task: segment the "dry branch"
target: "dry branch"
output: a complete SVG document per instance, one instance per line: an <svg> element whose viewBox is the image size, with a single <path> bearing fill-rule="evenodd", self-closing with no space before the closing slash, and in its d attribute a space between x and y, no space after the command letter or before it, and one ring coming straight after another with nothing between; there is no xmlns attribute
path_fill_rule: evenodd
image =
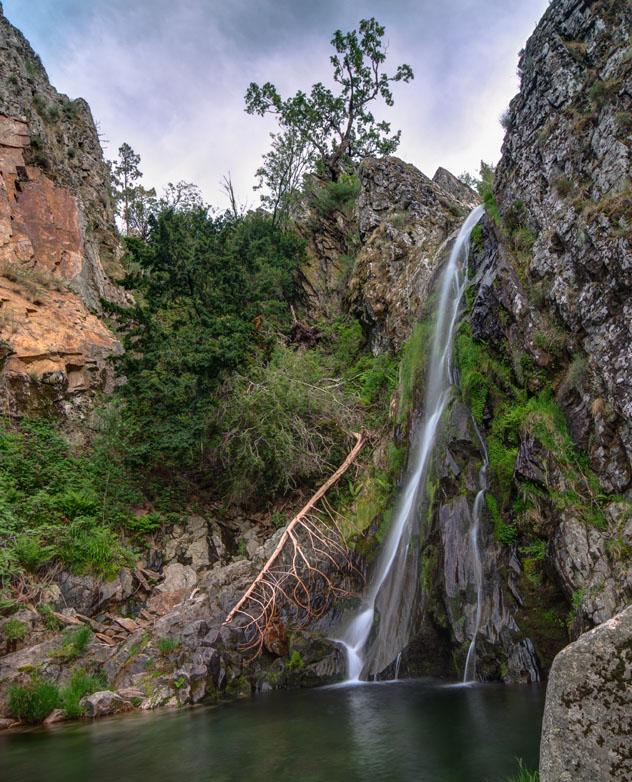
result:
<svg viewBox="0 0 632 782"><path fill-rule="evenodd" d="M358 456L365 443L365 434L354 433L356 443L342 464L318 490L288 524L272 554L244 594L227 616L224 624L230 623L239 612L248 620L244 629L247 636L246 648L253 650L256 658L265 644L270 649L270 636L277 638L285 632L279 617L279 609L282 603L294 605L304 616L306 622L322 616L332 598L347 593L327 572L353 569L349 553L331 508L327 502L322 510L316 507L330 489L338 482Z"/></svg>

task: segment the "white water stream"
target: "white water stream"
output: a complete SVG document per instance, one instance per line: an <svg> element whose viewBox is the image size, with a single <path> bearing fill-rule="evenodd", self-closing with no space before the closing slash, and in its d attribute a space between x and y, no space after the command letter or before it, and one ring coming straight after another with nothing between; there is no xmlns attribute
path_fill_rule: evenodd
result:
<svg viewBox="0 0 632 782"><path fill-rule="evenodd" d="M401 627L402 621L408 623L412 609L411 601L402 594L403 572L406 566L406 556L420 501L426 484L427 472L440 420L449 400L453 381L451 367L453 337L465 284L464 268L468 250L471 231L482 216L484 208L480 206L473 210L462 225L440 279L440 294L428 368L423 419L412 444L408 473L401 494L396 511L367 588L357 612L334 640L338 641L345 649L347 660L347 682L352 683L384 669L397 656L407 639L395 650L390 659L384 659L384 647L377 643L367 655L367 642L373 628L376 611L376 601L380 598L380 621L377 629L378 638L390 635L395 621ZM404 604L408 615L401 617ZM480 598L477 609L480 622ZM479 518L482 493L479 503Z"/></svg>
<svg viewBox="0 0 632 782"><path fill-rule="evenodd" d="M472 422L475 429L483 457L483 461L479 473L479 490L475 498L472 511L472 522L470 530L470 550L476 587L477 598L474 629L469 647L464 670L463 683L476 680L476 641L480 627L483 599L483 572L480 548L478 540L481 522L483 504L487 487L487 472L489 464L487 448L473 417Z"/></svg>

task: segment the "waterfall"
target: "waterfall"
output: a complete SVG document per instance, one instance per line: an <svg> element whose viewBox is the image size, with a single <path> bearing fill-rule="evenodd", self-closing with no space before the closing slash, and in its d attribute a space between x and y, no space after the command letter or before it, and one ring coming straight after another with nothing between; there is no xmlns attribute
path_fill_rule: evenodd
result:
<svg viewBox="0 0 632 782"><path fill-rule="evenodd" d="M408 551L420 501L423 497L428 467L441 417L449 400L453 381L451 366L453 338L465 282L463 270L472 230L483 214L484 208L478 205L469 215L460 229L440 278L440 291L431 351L428 367L423 417L411 444L409 466L394 516L358 610L342 630L339 637L334 637L345 649L347 660L347 682L352 683L380 672L392 662L407 642L414 588L410 583L404 590ZM367 642L373 628L378 599L379 603L379 623L376 636L367 649Z"/></svg>
<svg viewBox="0 0 632 782"><path fill-rule="evenodd" d="M483 461L479 473L479 490L475 498L472 511L472 522L469 535L470 539L470 552L476 587L476 608L474 629L468 651L464 670L463 683L476 680L476 640L480 628L483 596L483 574L481 554L478 540L481 522L482 511L485 494L487 487L487 472L489 464L487 448L475 420L472 415L472 422L480 444Z"/></svg>

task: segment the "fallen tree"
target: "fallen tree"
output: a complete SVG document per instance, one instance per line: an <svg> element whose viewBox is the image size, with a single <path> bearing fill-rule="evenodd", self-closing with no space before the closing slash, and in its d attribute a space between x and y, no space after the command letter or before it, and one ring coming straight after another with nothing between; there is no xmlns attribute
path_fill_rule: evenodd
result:
<svg viewBox="0 0 632 782"><path fill-rule="evenodd" d="M342 584L345 575L359 574L353 563L350 551L345 542L337 520L335 511L327 501L325 496L355 461L366 441L364 434L354 433L356 443L341 465L316 492L288 524L271 555L241 598L226 617L224 624L230 624L239 613L247 619L243 629L246 639L244 648L252 651L254 659L266 648L277 653L285 638L285 628L280 618L281 609L297 611L303 624L317 620L327 611L333 599L350 594Z"/></svg>

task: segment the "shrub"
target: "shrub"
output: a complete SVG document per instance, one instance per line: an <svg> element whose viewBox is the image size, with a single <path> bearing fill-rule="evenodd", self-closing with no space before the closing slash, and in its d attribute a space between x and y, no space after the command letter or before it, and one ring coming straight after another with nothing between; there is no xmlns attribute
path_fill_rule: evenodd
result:
<svg viewBox="0 0 632 782"><path fill-rule="evenodd" d="M18 563L26 570L31 572L35 572L54 557L56 551L54 546L50 545L45 545L40 536L36 533L17 536L13 545L13 553Z"/></svg>
<svg viewBox="0 0 632 782"><path fill-rule="evenodd" d="M617 112L615 115L615 120L619 129L625 133L629 133L632 132L632 112Z"/></svg>
<svg viewBox="0 0 632 782"><path fill-rule="evenodd" d="M221 479L226 491L233 499L245 502L255 496L270 495L290 488L328 472L341 459L348 447L348 432L355 417L338 385L325 375L320 356L314 352L296 352L286 348L277 348L267 367L253 368L249 376L237 374L229 381L219 402L214 424L217 455L223 468Z"/></svg>
<svg viewBox="0 0 632 782"><path fill-rule="evenodd" d="M513 126L513 119L512 114L510 109L508 108L501 114L499 120L502 127L506 130L510 130Z"/></svg>
<svg viewBox="0 0 632 782"><path fill-rule="evenodd" d="M599 109L612 97L617 93L621 85L620 81L616 79L604 80L597 79L589 90L589 98L594 108Z"/></svg>
<svg viewBox="0 0 632 782"><path fill-rule="evenodd" d="M299 651L297 650L293 650L285 666L288 671L295 672L299 672L303 670L305 666L305 663Z"/></svg>
<svg viewBox="0 0 632 782"><path fill-rule="evenodd" d="M42 679L36 679L27 686L13 685L8 689L8 706L10 714L21 721L30 724L36 724L41 722L59 705L60 697L58 688L52 683Z"/></svg>
<svg viewBox="0 0 632 782"><path fill-rule="evenodd" d="M312 190L312 199L318 213L326 217L336 210L349 210L353 205L360 191L360 183L356 174L342 174L338 180L329 182L322 186Z"/></svg>
<svg viewBox="0 0 632 782"><path fill-rule="evenodd" d="M557 194L561 196L561 197L565 197L571 193L573 189L573 184L570 179L565 176L560 176L553 181L553 187Z"/></svg>
<svg viewBox="0 0 632 782"><path fill-rule="evenodd" d="M493 192L494 176L495 170L494 166L481 162L480 175L480 183L478 188L479 194L484 205L487 213L499 227L502 223L502 219Z"/></svg>
<svg viewBox="0 0 632 782"><path fill-rule="evenodd" d="M116 441L107 430L105 421L103 429L91 446L81 454L74 454L66 437L51 422L22 420L19 430L0 422L0 586L8 587L24 570L36 572L54 560L59 560L67 568L78 573L90 572L107 577L114 575L122 565L130 561L131 553L121 544L117 531L132 515L130 508L139 498L115 451Z"/></svg>
<svg viewBox="0 0 632 782"><path fill-rule="evenodd" d="M124 548L116 532L111 528L101 525L97 519L88 517L80 517L68 525L58 545L59 555L72 571L79 574L93 573L107 580L115 577L122 567L129 565L133 562L133 557L131 552Z"/></svg>
<svg viewBox="0 0 632 782"><path fill-rule="evenodd" d="M60 623L55 615L53 607L49 604L45 603L41 603L37 608L46 629L50 631L57 631L60 627Z"/></svg>
<svg viewBox="0 0 632 782"><path fill-rule="evenodd" d="M63 708L69 718L80 718L83 713L83 709L80 705L80 700L85 696L104 689L107 687L107 680L104 674L95 675L89 674L82 669L76 669L72 674L69 682L61 691L59 700L61 708Z"/></svg>

